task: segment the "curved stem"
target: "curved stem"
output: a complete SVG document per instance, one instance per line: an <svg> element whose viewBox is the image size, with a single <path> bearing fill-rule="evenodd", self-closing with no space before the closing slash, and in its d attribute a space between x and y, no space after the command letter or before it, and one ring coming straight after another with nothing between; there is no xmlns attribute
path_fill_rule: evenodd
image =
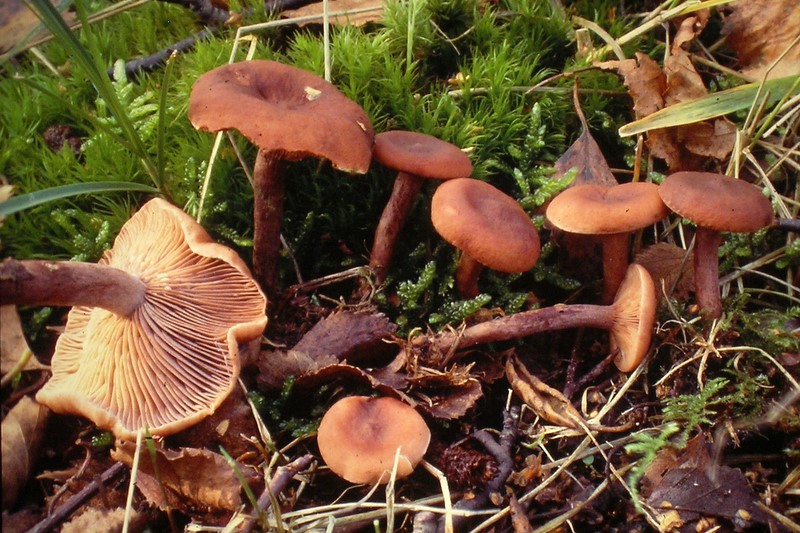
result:
<svg viewBox="0 0 800 533"><path fill-rule="evenodd" d="M618 234L610 234L602 236L603 260L603 288L602 303L607 304L612 302L620 285L626 274L629 262L628 257L628 233L620 233Z"/></svg>
<svg viewBox="0 0 800 533"><path fill-rule="evenodd" d="M254 277L261 286L270 302L279 291L279 257L281 244L280 237L282 223L285 186L283 171L285 164L278 154L259 150L255 162L253 172L254 206L253 267Z"/></svg>
<svg viewBox="0 0 800 533"><path fill-rule="evenodd" d="M563 304L514 314L470 326L459 332L446 331L437 335L432 340L421 336L417 344L428 344L444 353L456 346L461 349L484 343L504 341L524 337L545 331L583 327L593 327L603 329L611 329L617 314L613 305L606 306L586 304L563 305Z"/></svg>
<svg viewBox="0 0 800 533"><path fill-rule="evenodd" d="M721 240L721 234L715 230L698 226L695 235L694 258L693 256L696 299L702 313L709 318L719 318L722 313L722 306L719 289L719 281L718 250Z"/></svg>
<svg viewBox="0 0 800 533"><path fill-rule="evenodd" d="M467 253L462 251L455 275L456 287L460 297L467 299L474 298L480 294L478 283L479 274L483 271L484 266Z"/></svg>
<svg viewBox="0 0 800 533"><path fill-rule="evenodd" d="M128 316L144 302L146 288L145 283L138 277L116 268L98 264L66 261L58 262L39 260L17 260L8 257L0 263L0 305L63 306L82 306L99 307L110 311L120 316Z"/></svg>
<svg viewBox="0 0 800 533"><path fill-rule="evenodd" d="M375 232L373 244L371 251L369 265L373 268L376 286L382 284L388 274L397 239L404 226L415 200L423 185L423 179L401 171L396 177L391 195L383 211Z"/></svg>

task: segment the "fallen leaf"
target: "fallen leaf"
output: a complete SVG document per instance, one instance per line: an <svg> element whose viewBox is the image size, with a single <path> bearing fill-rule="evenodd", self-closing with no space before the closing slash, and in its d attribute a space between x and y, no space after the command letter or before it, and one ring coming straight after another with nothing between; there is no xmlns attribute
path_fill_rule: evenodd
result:
<svg viewBox="0 0 800 533"><path fill-rule="evenodd" d="M687 255L687 251L676 245L665 242L660 242L643 249L635 255L634 262L644 266L655 282L659 297L663 296L664 292L680 299L685 299L694 288L694 280L693 263L691 255Z"/></svg>
<svg viewBox="0 0 800 533"><path fill-rule="evenodd" d="M3 511L9 509L14 505L20 490L26 483L32 471L39 454L39 448L49 413L48 409L27 396L23 396L4 418L2 424L2 505Z"/></svg>
<svg viewBox="0 0 800 533"><path fill-rule="evenodd" d="M730 5L731 11L726 18L721 33L726 36L727 43L736 53L742 73L749 81L759 81L765 76L770 79L800 74L800 42L794 41L800 33L800 4L795 0L741 0ZM769 67L787 50L786 55L768 72Z"/></svg>
<svg viewBox="0 0 800 533"><path fill-rule="evenodd" d="M157 477L145 443L143 442L136 485L148 500L162 509L167 509L167 503L174 508L178 508L198 505L233 511L242 503L240 494L242 487L233 470L223 456L205 449L183 448L178 451L160 448L156 448ZM131 466L135 450L135 443L118 441L115 449L111 451L111 458ZM242 466L241 471L247 470Z"/></svg>
<svg viewBox="0 0 800 533"><path fill-rule="evenodd" d="M758 498L741 470L727 466L713 464L702 434L690 441L685 450L679 453L669 449L661 451L644 476L647 481L643 486L643 495L648 494L647 501L657 515L659 521L684 524L700 521L705 518L722 519L738 524L738 530L756 523L767 524L767 516L756 504Z"/></svg>
<svg viewBox="0 0 800 533"><path fill-rule="evenodd" d="M30 35L30 40L35 40L49 35L49 31L40 25L40 20L23 0L3 0L0 4L0 53L7 52L24 40ZM75 15L71 13L62 13L62 17L66 20L68 24L75 20ZM59 5L58 0L52 0L53 5Z"/></svg>
<svg viewBox="0 0 800 533"><path fill-rule="evenodd" d="M31 352L25 338L16 306L12 305L1 305L0 310L0 372L4 375L12 371L24 356L28 358L22 370L44 370L50 368L40 363Z"/></svg>
<svg viewBox="0 0 800 533"><path fill-rule="evenodd" d="M394 349L384 341L396 331L396 326L385 315L377 313L357 313L341 311L330 314L316 323L293 347L294 351L304 352L312 359L329 356L333 356L340 361L347 360L351 365L364 363L370 366L380 366L377 361Z"/></svg>
<svg viewBox="0 0 800 533"><path fill-rule="evenodd" d="M580 414L560 392L546 384L538 378L530 373L516 357L510 357L506 365L506 374L512 389L533 411L537 415L550 423L574 429L579 429L586 424L581 423L583 419Z"/></svg>
<svg viewBox="0 0 800 533"><path fill-rule="evenodd" d="M383 11L383 0L329 0L328 5L329 13L358 11L366 9L375 8L365 12L358 12L334 16L330 19L332 24L345 25L361 26L369 22L382 20ZM319 23L322 21L323 9L323 2L319 1L296 9L284 10L281 15L285 18L295 18L313 16L317 16L320 18L311 22ZM308 24L308 22L303 22L298 25L303 25Z"/></svg>

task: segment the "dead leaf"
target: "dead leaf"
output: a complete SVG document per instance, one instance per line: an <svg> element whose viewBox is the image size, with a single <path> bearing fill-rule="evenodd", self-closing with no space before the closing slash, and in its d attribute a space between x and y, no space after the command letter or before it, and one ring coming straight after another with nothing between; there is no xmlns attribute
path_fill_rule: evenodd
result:
<svg viewBox="0 0 800 533"><path fill-rule="evenodd" d="M242 503L240 494L242 487L233 470L223 456L205 449L191 448L183 448L179 451L164 449L156 449L157 477L147 449L143 447L137 475L137 486L149 501L162 509L166 509L165 494L171 507L177 508L195 505L206 506L214 509L235 510ZM118 441L115 449L111 451L111 458L131 466L135 450L135 443ZM241 466L243 473L245 468Z"/></svg>
<svg viewBox="0 0 800 533"><path fill-rule="evenodd" d="M590 132L579 102L576 83L574 87L574 103L577 114L582 125L582 133L559 159L554 164L555 172L553 178L562 177L569 169L578 168L578 173L570 186L586 184L593 184L610 187L618 184L602 152Z"/></svg>
<svg viewBox="0 0 800 533"><path fill-rule="evenodd" d="M800 43L796 41L786 55L768 74L767 69L785 52L800 33L800 4L795 0L741 0L730 4L731 12L726 19L721 31L726 37L727 43L737 54L742 74L750 81L760 81L767 73L767 79L771 79L800 74Z"/></svg>
<svg viewBox="0 0 800 533"><path fill-rule="evenodd" d="M29 357L22 370L45 370L49 367L40 363L30 352L29 347L25 338L16 306L12 305L1 305L0 310L0 372L4 375L12 371L23 356Z"/></svg>
<svg viewBox="0 0 800 533"><path fill-rule="evenodd" d="M666 242L660 242L641 250L634 258L634 262L643 265L655 282L659 297L663 296L662 287L665 292L680 299L685 299L694 288L694 281L693 262L690 254L687 258L687 251L680 247Z"/></svg>
<svg viewBox="0 0 800 533"><path fill-rule="evenodd" d="M365 364L369 366L380 366L376 361L385 356L393 347L383 342L396 331L396 326L385 315L378 313L357 313L341 311L330 314L316 323L293 347L294 351L304 352L312 359L332 355L340 361L346 360L352 364Z"/></svg>
<svg viewBox="0 0 800 533"><path fill-rule="evenodd" d="M532 409L534 413L550 423L574 429L580 429L585 424L580 414L560 392L552 388L530 373L516 357L510 357L506 365L506 375L513 391Z"/></svg>
<svg viewBox="0 0 800 533"><path fill-rule="evenodd" d="M27 396L23 396L8 413L2 422L2 507L5 511L13 506L21 488L25 485L32 471L39 454L39 448L49 413L48 409Z"/></svg>
<svg viewBox="0 0 800 533"><path fill-rule="evenodd" d="M472 408L483 395L481 384L477 379L470 378L455 386L448 386L418 391L425 396L427 401L419 403L419 407L433 417L441 419L450 420L461 418Z"/></svg>
<svg viewBox="0 0 800 533"><path fill-rule="evenodd" d="M704 518L723 519L739 524L744 523L767 524L767 515L756 506L757 497L741 470L727 466L713 464L702 434L688 442L687 448L679 453L669 449L663 450L649 467L643 479L643 495L648 494L647 501L658 515L657 519L661 522L679 523L683 524L700 521Z"/></svg>
<svg viewBox="0 0 800 533"><path fill-rule="evenodd" d="M328 5L329 13L348 11L361 10L371 8L376 8L368 12L354 13L331 17L331 24L346 25L361 26L369 22L381 20L383 13L382 9L383 4L383 0L329 0ZM320 24L323 13L323 3L321 2L312 3L296 9L286 10L282 11L282 16L288 18L292 18L312 16L320 16L319 20L312 21ZM300 24L301 26L309 23L305 22Z"/></svg>
<svg viewBox="0 0 800 533"><path fill-rule="evenodd" d="M38 17L26 4L23 0L3 0L0 4L0 53L7 52L21 42L39 26L40 22ZM49 31L41 25L30 40L35 40L49 35ZM62 16L69 24L75 20L75 15L71 13L62 13ZM58 5L58 0L52 0L53 5Z"/></svg>
<svg viewBox="0 0 800 533"><path fill-rule="evenodd" d="M258 386L262 390L280 390L287 379L300 377L338 363L338 359L334 355L323 356L315 359L305 352L293 350L276 350L272 351L262 351L261 356L256 364L259 370L257 377Z"/></svg>

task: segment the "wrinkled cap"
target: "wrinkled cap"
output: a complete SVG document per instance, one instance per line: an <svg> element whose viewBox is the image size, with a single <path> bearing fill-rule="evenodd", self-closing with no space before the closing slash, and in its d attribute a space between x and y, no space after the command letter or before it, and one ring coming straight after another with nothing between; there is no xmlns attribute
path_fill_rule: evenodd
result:
<svg viewBox="0 0 800 533"><path fill-rule="evenodd" d="M99 262L139 277L146 285L144 301L126 318L100 308L76 307L70 311L65 329L58 341L52 361L52 377L36 396L37 401L60 413L82 415L123 439L134 439L137 431L145 427L154 435L163 436L185 429L214 412L231 391L240 372L239 345L259 337L266 325L266 300L244 263L231 249L214 242L202 227L180 209L161 199L152 199L124 224L111 249Z"/></svg>
<svg viewBox="0 0 800 533"><path fill-rule="evenodd" d="M317 440L321 456L332 471L351 483L366 484L387 483L399 449L399 456L396 477L401 478L408 476L422 459L430 441L431 434L423 418L410 406L396 399L388 397L376 398L361 396L351 396L338 401L323 416L318 429Z"/></svg>
<svg viewBox="0 0 800 533"><path fill-rule="evenodd" d="M373 157L384 166L419 177L433 179L446 179L465 178L470 176L473 169L470 159L461 149L450 143L426 134L408 131L393 130L380 133L375 136L375 142L373 152Z"/></svg>
<svg viewBox="0 0 800 533"><path fill-rule="evenodd" d="M665 179L660 187L660 194L664 202L671 210L701 226L719 231L738 232L754 232L771 224L773 217L772 207L768 198L756 187L746 182L720 174L701 172L682 171L672 174Z"/></svg>
<svg viewBox="0 0 800 533"><path fill-rule="evenodd" d="M369 169L374 133L370 122L362 108L342 94L337 88L316 75L298 68L267 60L255 60L246 62L223 65L205 73L198 78L191 89L188 114L192 124L197 129L214 132L235 128L263 151L280 153L282 158L292 160L314 157L328 159L334 167L347 172L364 173Z"/></svg>
<svg viewBox="0 0 800 533"><path fill-rule="evenodd" d="M443 238L487 267L506 273L524 272L534 267L540 254L540 241L536 228L526 213L515 200L490 184L470 178L448 180L438 187L432 198L431 217L434 227Z"/></svg>
<svg viewBox="0 0 800 533"><path fill-rule="evenodd" d="M657 299L655 285L648 271L641 265L634 263L629 266L625 277L622 282L612 305L617 315L614 326L610 330L610 346L612 351L619 350L614 362L620 371L629 372L637 368L648 352L655 322Z"/></svg>
<svg viewBox="0 0 800 533"><path fill-rule="evenodd" d="M646 182L634 182L607 187L593 184L577 185L566 189L553 198L546 210L546 219L556 228L572 233L594 235L625 233L651 225L667 216L668 210L658 193L658 185Z"/></svg>

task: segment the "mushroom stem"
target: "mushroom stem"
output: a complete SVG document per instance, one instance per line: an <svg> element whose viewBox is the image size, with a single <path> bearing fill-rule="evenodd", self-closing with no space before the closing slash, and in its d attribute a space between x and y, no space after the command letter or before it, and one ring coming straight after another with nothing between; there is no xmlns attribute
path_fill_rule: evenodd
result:
<svg viewBox="0 0 800 533"><path fill-rule="evenodd" d="M376 285L383 284L388 274L394 252L395 244L400 233L412 208L414 202L423 185L423 179L405 172L399 172L396 177L391 195L383 211L375 232L369 263L374 272L374 280Z"/></svg>
<svg viewBox="0 0 800 533"><path fill-rule="evenodd" d="M255 162L253 172L254 206L253 267L254 277L266 294L269 301L273 301L273 297L279 292L279 269L280 239L285 191L284 169L285 161L279 157L277 153L259 150Z"/></svg>
<svg viewBox="0 0 800 533"><path fill-rule="evenodd" d="M455 275L456 287L460 296L465 299L474 298L480 294L478 283L479 276L485 267L473 257L465 252L462 252Z"/></svg>
<svg viewBox="0 0 800 533"><path fill-rule="evenodd" d="M628 258L628 233L616 233L602 236L603 272L603 294L601 300L603 304L608 304L612 302L619 287L626 274L627 268L629 263Z"/></svg>
<svg viewBox="0 0 800 533"><path fill-rule="evenodd" d="M602 329L611 329L617 317L617 310L614 305L607 306L588 304L578 304L568 305L560 304L551 307L547 307L518 313L474 325L457 332L447 331L438 334L434 339L429 341L432 347L442 352L447 352L455 346L462 349L485 343L505 341L528 336L546 331L585 327L594 327ZM418 344L425 344L429 340L421 336Z"/></svg>
<svg viewBox="0 0 800 533"><path fill-rule="evenodd" d="M703 314L709 318L719 318L722 314L722 306L719 289L718 256L718 250L721 240L721 235L719 231L704 227L698 226L695 234L694 257L693 255L695 283L696 300Z"/></svg>
<svg viewBox="0 0 800 533"><path fill-rule="evenodd" d="M8 258L0 262L0 304L5 305L64 306L84 306L99 307L112 312L119 316L128 316L144 302L146 286L140 278L117 268L91 263L62 261L58 262L39 260L19 260Z"/></svg>

